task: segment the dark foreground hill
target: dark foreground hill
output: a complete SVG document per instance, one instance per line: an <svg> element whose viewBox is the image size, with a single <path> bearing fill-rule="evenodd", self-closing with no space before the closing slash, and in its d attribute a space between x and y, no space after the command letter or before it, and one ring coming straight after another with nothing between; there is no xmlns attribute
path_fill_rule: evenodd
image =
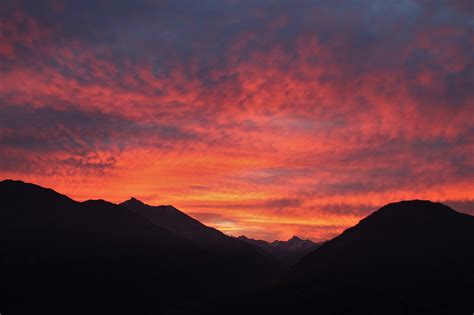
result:
<svg viewBox="0 0 474 315"><path fill-rule="evenodd" d="M124 207L99 200L80 203L49 189L17 181L0 181L0 313L5 314L155 314L186 312L212 297L233 293L246 289L254 289L276 279L282 270L281 266L273 259L246 244L231 254L201 245L154 224L144 217Z"/></svg>
<svg viewBox="0 0 474 315"><path fill-rule="evenodd" d="M225 241L228 237L221 232L210 227L206 226L197 220L189 216L170 205L152 206L146 204L134 198L132 198L120 204L122 206L137 213L146 218L155 225L169 230L182 237L205 245L220 244Z"/></svg>
<svg viewBox="0 0 474 315"><path fill-rule="evenodd" d="M474 304L474 217L459 213L444 205L425 201L407 201L387 205L304 257L278 284L285 269L262 250L205 226L172 207L152 207L135 201L122 206L99 200L80 203L49 189L17 181L2 181L0 188L0 313L5 314L242 314L252 313L279 314L472 314Z"/></svg>
<svg viewBox="0 0 474 315"><path fill-rule="evenodd" d="M474 217L457 212L442 204L416 200L390 204L383 207L305 257L294 268L293 274L280 284L259 294L242 298L245 302L232 309L232 314L237 314L246 309L273 314L455 314L471 314L474 310ZM225 307L227 302L221 301L221 305L209 308Z"/></svg>
<svg viewBox="0 0 474 315"><path fill-rule="evenodd" d="M277 258L281 261L288 265L293 265L297 263L304 256L313 251L321 245L321 243L315 243L310 240L303 240L296 236L294 236L286 241L276 240L272 242L268 242L263 240L257 240L245 237L246 236L239 236L238 239L258 247L264 250Z"/></svg>
<svg viewBox="0 0 474 315"><path fill-rule="evenodd" d="M250 256L247 263L254 265L257 261L250 257L255 255L260 256L264 256L269 260L274 260L271 254L260 249L259 247L226 235L220 231L205 225L170 205L152 206L144 203L134 198L132 198L120 204L120 205L142 216L158 227L171 231L173 234L196 243L210 250L230 255Z"/></svg>

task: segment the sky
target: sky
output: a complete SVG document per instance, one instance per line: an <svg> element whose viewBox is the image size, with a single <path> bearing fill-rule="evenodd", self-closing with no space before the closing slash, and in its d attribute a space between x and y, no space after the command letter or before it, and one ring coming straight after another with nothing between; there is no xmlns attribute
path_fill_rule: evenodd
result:
<svg viewBox="0 0 474 315"><path fill-rule="evenodd" d="M474 214L474 7L472 0L316 0L312 1L222 0L211 1L105 0L4 0L0 2L0 179L18 179L50 187L79 201L100 198L119 203L133 196L151 205L170 204L225 233L269 240L286 239L294 235L319 241L331 238L388 202L410 199L426 199L445 202L461 211Z"/></svg>

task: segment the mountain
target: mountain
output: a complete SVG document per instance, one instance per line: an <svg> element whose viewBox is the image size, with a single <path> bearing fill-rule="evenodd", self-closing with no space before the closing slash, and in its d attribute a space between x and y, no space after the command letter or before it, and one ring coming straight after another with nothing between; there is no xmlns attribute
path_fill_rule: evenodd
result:
<svg viewBox="0 0 474 315"><path fill-rule="evenodd" d="M337 271L339 280L344 282L366 280L369 275L373 279L386 278L385 271L398 272L407 269L432 267L457 264L461 265L474 262L474 251L467 250L474 244L474 217L456 211L442 204L419 200L414 200L388 204L359 222L356 226L350 228L334 239L325 243L316 251L303 258L295 268L300 273L307 279L310 272L315 279L326 279L330 276L332 281L336 280L331 273Z"/></svg>
<svg viewBox="0 0 474 315"><path fill-rule="evenodd" d="M320 243L315 243L310 240L303 240L296 236L294 236L287 241L283 241L277 240L270 242L248 238L244 236L239 236L238 239L255 246L259 247L276 257L281 261L289 265L293 265L298 262L301 258L321 245Z"/></svg>
<svg viewBox="0 0 474 315"><path fill-rule="evenodd" d="M213 228L207 226L170 205L152 206L146 204L134 198L132 198L120 204L120 205L139 214L147 219L156 226L166 229L186 239L205 245L215 245L219 246L226 245L225 243L232 239L219 231Z"/></svg>
<svg viewBox="0 0 474 315"><path fill-rule="evenodd" d="M277 240L271 243L272 246L289 250L301 250L311 248L315 245L317 245L317 243L315 243L308 239L304 240L296 236L293 236L293 237L286 241L281 241Z"/></svg>
<svg viewBox="0 0 474 315"><path fill-rule="evenodd" d="M301 259L293 268L293 273L280 284L255 296L247 296L241 299L246 302L233 308L231 314L238 314L245 309L276 314L303 314L307 313L328 314L471 314L474 306L474 216L460 213L442 204L419 200L388 204ZM225 307L230 301L222 302L217 308Z"/></svg>
<svg viewBox="0 0 474 315"><path fill-rule="evenodd" d="M226 235L220 231L205 225L170 205L152 206L144 203L135 198L132 198L120 204L120 205L142 216L158 227L171 231L174 234L198 244L200 246L226 255L231 260L240 259L242 266L240 267L251 268L255 263L259 264L263 261L277 265L282 263L271 254L254 245L236 238ZM282 264L282 270L285 269ZM244 261L240 258L244 257Z"/></svg>
<svg viewBox="0 0 474 315"><path fill-rule="evenodd" d="M77 202L52 190L19 181L0 181L0 312L7 314L29 314L33 313L64 314L135 314L187 312L200 303L214 297L247 289L251 290L276 279L284 269L275 260L251 246L239 242L236 250L223 251L201 245L153 223L149 219L126 208L103 200Z"/></svg>
<svg viewBox="0 0 474 315"><path fill-rule="evenodd" d="M120 206L103 200L75 201L50 189L17 181L0 181L0 312L7 314L216 314L268 313L277 314L471 314L474 306L474 217L460 213L442 204L419 200L398 202L386 205L330 241L311 251L292 267L292 271L281 278L286 270L263 248L269 246L290 251L310 247L308 242L295 237L287 241L268 242L230 237L200 223L171 206L152 207L133 199Z"/></svg>
<svg viewBox="0 0 474 315"><path fill-rule="evenodd" d="M331 293L336 292L334 300L345 290L349 291L353 300L347 307L355 309L360 308L376 312L387 311L387 303L395 311L405 310L417 313L434 313L438 312L455 313L474 310L474 227L474 217L469 215L457 212L445 205L428 201L415 200L388 204L359 222L356 226L348 229L334 239L324 244L317 250L304 257L295 268L295 273L289 283L307 286L314 290L315 284Z"/></svg>

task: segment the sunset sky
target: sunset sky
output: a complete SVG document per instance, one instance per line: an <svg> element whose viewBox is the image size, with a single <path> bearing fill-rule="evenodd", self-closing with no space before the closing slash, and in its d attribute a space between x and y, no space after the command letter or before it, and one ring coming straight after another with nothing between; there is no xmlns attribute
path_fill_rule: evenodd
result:
<svg viewBox="0 0 474 315"><path fill-rule="evenodd" d="M198 219L229 234L272 240L299 236L321 241L334 236L385 203L406 199L427 199L446 202L460 210L474 214L474 9L472 0L354 0L274 1L256 0L174 1L142 0L90 0L16 1L0 1L0 179L19 179L52 188L79 201L100 198L119 203L133 196L152 205L171 204Z"/></svg>

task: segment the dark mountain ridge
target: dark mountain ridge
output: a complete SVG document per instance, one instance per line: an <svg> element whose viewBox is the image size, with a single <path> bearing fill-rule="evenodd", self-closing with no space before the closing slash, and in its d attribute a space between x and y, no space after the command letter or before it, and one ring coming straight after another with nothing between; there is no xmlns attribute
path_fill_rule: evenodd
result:
<svg viewBox="0 0 474 315"><path fill-rule="evenodd" d="M156 312L174 312L213 297L247 289L251 290L276 279L283 269L275 260L246 244L231 254L193 242L153 223L146 218L124 207L101 200L92 200L81 203L48 189L18 181L7 180L0 183L0 279L0 311L8 314L55 313L122 314Z"/></svg>
<svg viewBox="0 0 474 315"><path fill-rule="evenodd" d="M307 255L293 268L293 272L280 284L255 296L246 296L245 303L232 309L232 314L237 314L245 309L276 314L304 314L308 313L327 314L471 314L474 306L474 217L466 214L460 213L442 204L419 200L414 200L388 204ZM225 307L230 301L226 301L217 307Z"/></svg>
<svg viewBox="0 0 474 315"><path fill-rule="evenodd" d="M228 260L227 264L233 264L233 260L239 260L241 265L240 268L247 269L252 269L254 265L264 261L269 264L280 265L283 273L287 269L271 254L252 244L249 244L238 239L227 235L218 230L205 225L174 207L170 205L153 206L145 204L134 197L120 204L120 205L142 216L158 227L165 229L183 238L193 242L204 248L221 253Z"/></svg>
<svg viewBox="0 0 474 315"><path fill-rule="evenodd" d="M456 211L443 204L420 200L415 200L388 204L362 220L357 225L346 230L340 235L324 244L316 251L306 256L294 269L305 274L306 279L310 270L321 268L327 271L333 268L344 266L344 276L353 271L355 264L359 266L370 266L374 268L379 265L384 266L403 266L407 264L411 266L416 263L422 264L434 264L471 262L474 256L472 251L466 250L468 245L474 245L474 217ZM326 272L315 272L315 276L319 277Z"/></svg>
<svg viewBox="0 0 474 315"><path fill-rule="evenodd" d="M125 202L120 203L120 205L146 218L155 225L166 229L175 233L175 234L192 241L206 245L222 245L231 238L220 231L205 225L170 205L152 206L146 204L133 197Z"/></svg>
<svg viewBox="0 0 474 315"><path fill-rule="evenodd" d="M388 204L302 258L279 283L275 283L284 272L284 268L261 249L266 246L288 250L300 249L311 244L295 237L286 242L268 242L245 239L251 245L206 226L171 206L150 206L133 199L119 205L100 200L77 202L50 189L17 181L0 181L0 312L7 314L47 313L52 314L130 314L171 313L228 314L257 313L290 314L471 314L474 307L474 217L460 213L442 204L419 200Z"/></svg>

